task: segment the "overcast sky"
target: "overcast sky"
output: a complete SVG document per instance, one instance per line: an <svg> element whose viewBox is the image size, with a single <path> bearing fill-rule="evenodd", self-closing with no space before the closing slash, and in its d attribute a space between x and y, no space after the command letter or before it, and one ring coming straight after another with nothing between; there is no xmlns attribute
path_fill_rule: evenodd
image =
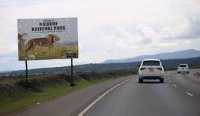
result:
<svg viewBox="0 0 200 116"><path fill-rule="evenodd" d="M57 18L78 17L79 58L75 60L75 64L94 63L99 63L108 59L115 59L128 58L141 55L161 53L190 49L200 50L200 0L54 0L11 0L0 0L0 71L25 69L24 62L18 61L17 32L17 19L38 18ZM28 64L29 68L35 68L57 66L68 66L71 60L67 59L65 60L55 60L29 61Z"/></svg>

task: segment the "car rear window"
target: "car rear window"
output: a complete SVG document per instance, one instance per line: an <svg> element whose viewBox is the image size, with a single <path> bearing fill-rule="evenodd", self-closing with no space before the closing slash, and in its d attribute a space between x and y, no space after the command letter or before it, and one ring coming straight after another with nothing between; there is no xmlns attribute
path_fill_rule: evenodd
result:
<svg viewBox="0 0 200 116"><path fill-rule="evenodd" d="M143 66L160 66L160 62L158 61L143 61Z"/></svg>
<svg viewBox="0 0 200 116"><path fill-rule="evenodd" d="M187 67L187 65L181 65L178 67Z"/></svg>

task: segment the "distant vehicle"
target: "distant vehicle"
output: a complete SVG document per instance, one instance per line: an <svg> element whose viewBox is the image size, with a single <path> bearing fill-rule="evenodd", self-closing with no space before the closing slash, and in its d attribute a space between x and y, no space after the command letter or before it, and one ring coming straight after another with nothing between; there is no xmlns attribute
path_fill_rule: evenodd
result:
<svg viewBox="0 0 200 116"><path fill-rule="evenodd" d="M164 69L160 60L158 59L147 59L142 61L140 66L139 69L138 73L139 75L139 83L143 83L143 79L159 79L160 83L163 83L164 81Z"/></svg>
<svg viewBox="0 0 200 116"><path fill-rule="evenodd" d="M178 73L182 72L189 73L189 68L187 64L180 64L178 67Z"/></svg>

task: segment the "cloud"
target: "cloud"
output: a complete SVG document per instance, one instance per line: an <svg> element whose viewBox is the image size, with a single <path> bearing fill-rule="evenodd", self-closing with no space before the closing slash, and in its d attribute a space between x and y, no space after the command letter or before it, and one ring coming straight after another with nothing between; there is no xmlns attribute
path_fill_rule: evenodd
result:
<svg viewBox="0 0 200 116"><path fill-rule="evenodd" d="M181 0L121 0L115 1L117 0L83 0L85 1L77 0L63 0L49 1L45 0L27 1L21 0L17 1L9 0L0 0L0 20L1 18L0 27L0 36L1 40L0 45L0 65L6 66L0 69L1 70L18 69L19 67L24 68L24 63L18 62L17 49L17 19L30 18L78 17L79 43L79 59L75 60L75 64L92 63L98 63L108 59L125 58L132 57L140 55L157 53L171 51L175 51L189 48L200 49L197 44L200 43L199 35L200 29L200 2L196 0L185 1ZM40 63L30 62L31 68L37 67L60 66L69 65L71 61L65 60L54 60L48 61L36 61Z"/></svg>
<svg viewBox="0 0 200 116"><path fill-rule="evenodd" d="M183 37L184 39L193 38L200 38L200 33L199 35L200 31L200 26L199 28L200 22L200 12L198 15L190 16L188 18L190 25L188 29L187 28L187 32L184 32L186 33L179 37Z"/></svg>
<svg viewBox="0 0 200 116"><path fill-rule="evenodd" d="M171 23L175 25L169 27L165 27L161 28L158 32L160 40L161 39L165 39L169 40L176 39L191 39L200 38L200 34L199 36L200 31L200 27L197 25L200 25L200 17L199 17L200 15L196 14L198 15L190 16L186 16L178 17L177 21L175 22L177 23Z"/></svg>
<svg viewBox="0 0 200 116"><path fill-rule="evenodd" d="M142 25L140 25L136 27L136 30L138 33L139 34L142 36L142 41L140 38L140 43L147 43L145 44L152 42L153 39L155 38L156 34L153 28L152 28L148 26Z"/></svg>

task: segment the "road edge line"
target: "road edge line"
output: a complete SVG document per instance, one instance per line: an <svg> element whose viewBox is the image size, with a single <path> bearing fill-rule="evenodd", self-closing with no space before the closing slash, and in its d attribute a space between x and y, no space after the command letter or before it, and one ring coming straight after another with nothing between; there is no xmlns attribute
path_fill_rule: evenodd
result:
<svg viewBox="0 0 200 116"><path fill-rule="evenodd" d="M186 92L186 94L192 97L195 96L189 92Z"/></svg>
<svg viewBox="0 0 200 116"><path fill-rule="evenodd" d="M79 116L83 116L92 106L100 100L107 94L111 91L115 89L117 87L128 81L132 79L132 78L128 79L127 79L120 83L116 85L107 91L105 92L95 100L90 104L83 110L77 115ZM133 76L133 78L134 78L134 77Z"/></svg>

